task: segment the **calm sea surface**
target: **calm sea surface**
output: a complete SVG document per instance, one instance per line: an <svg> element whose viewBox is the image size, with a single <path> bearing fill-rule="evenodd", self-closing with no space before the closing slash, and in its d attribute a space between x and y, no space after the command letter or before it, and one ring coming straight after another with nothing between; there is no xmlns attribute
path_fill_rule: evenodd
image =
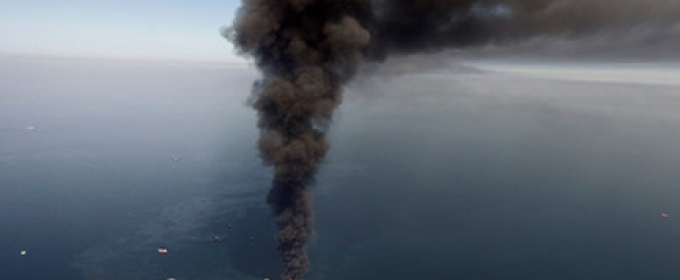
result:
<svg viewBox="0 0 680 280"><path fill-rule="evenodd" d="M464 280L549 279L679 279L676 261L680 258L680 121L680 86L670 81L679 77L677 67L648 64L631 70L630 65L584 66L580 65L500 64L470 64L486 71L415 74L367 79L350 86L329 134L333 145L314 189L317 232L309 247L312 263L308 279L460 279ZM273 221L263 203L271 172L260 164L255 152L255 113L245 106L256 71L218 65L55 59L1 58L0 67L0 279L250 279L275 278L280 268L275 250ZM160 247L169 249L167 256L156 253ZM219 235L223 242L212 242Z"/></svg>

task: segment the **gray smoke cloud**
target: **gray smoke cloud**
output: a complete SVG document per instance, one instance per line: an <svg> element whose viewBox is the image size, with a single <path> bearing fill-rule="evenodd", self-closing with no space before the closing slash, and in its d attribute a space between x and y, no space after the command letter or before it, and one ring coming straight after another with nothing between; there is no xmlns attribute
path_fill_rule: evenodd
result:
<svg viewBox="0 0 680 280"><path fill-rule="evenodd" d="M304 247L313 231L313 219L309 189L329 147L325 134L333 115L333 110L340 104L343 86L351 80L362 61L381 62L391 55L400 55L453 48L474 48L486 45L502 46L515 44L539 37L576 38L604 32L623 33L642 26L651 30L655 27L680 26L680 0L380 0L243 0L234 22L224 33L241 54L252 57L263 76L254 85L252 106L259 114L258 126L261 131L258 143L260 156L264 163L274 167L274 177L267 201L275 217L278 228L278 252L285 265L283 279L301 279L310 264ZM680 34L680 28L665 28L664 34Z"/></svg>
<svg viewBox="0 0 680 280"><path fill-rule="evenodd" d="M517 44L538 37L560 40L570 39L577 40L582 37L597 34L624 38L633 30L645 30L649 32L645 37L680 37L680 0L662 0L656 1L632 0L476 0L376 0L374 4L375 21L371 23L375 32L372 42L371 58L375 60L383 60L389 55L428 51L436 51L448 48L472 49L490 44L500 47ZM613 48L621 47L614 43Z"/></svg>
<svg viewBox="0 0 680 280"><path fill-rule="evenodd" d="M275 174L267 201L276 217L278 252L285 265L282 279L301 279L309 264L305 246L312 232L313 218L308 190L329 147L325 133L335 108L341 101L342 86L354 75L362 58L362 49L370 43L371 34L359 21L371 14L369 2L363 0L341 1L287 0L280 1L260 0L245 0L233 25L225 34L241 52L254 58L264 77L253 86L254 100L251 105L259 112L258 126L261 131L258 144L260 156L265 164L273 166Z"/></svg>

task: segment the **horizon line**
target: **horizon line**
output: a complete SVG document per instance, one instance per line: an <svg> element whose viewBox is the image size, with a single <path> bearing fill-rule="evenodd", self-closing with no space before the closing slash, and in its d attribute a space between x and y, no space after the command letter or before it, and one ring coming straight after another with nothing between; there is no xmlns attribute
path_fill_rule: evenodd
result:
<svg viewBox="0 0 680 280"><path fill-rule="evenodd" d="M200 64L221 65L238 68L255 68L252 62L245 59L237 61L226 59L217 59L213 60L205 59L187 59L175 58L145 57L141 57L105 55L83 55L61 54L38 54L14 52L0 52L0 57L19 58L33 58L56 59L90 60L97 60L129 62L165 63L182 64Z"/></svg>

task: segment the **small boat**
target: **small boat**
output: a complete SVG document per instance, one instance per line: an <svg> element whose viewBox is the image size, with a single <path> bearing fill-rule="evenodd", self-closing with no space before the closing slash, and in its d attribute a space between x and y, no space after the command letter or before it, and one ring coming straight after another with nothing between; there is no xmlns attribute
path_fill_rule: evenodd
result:
<svg viewBox="0 0 680 280"><path fill-rule="evenodd" d="M166 248L158 248L158 253L162 254L166 254L168 253L168 249Z"/></svg>

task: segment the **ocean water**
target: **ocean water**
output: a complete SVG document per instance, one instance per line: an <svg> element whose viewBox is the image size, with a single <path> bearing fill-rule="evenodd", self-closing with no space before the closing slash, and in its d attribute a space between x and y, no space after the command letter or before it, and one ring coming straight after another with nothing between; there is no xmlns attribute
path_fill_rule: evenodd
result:
<svg viewBox="0 0 680 280"><path fill-rule="evenodd" d="M312 264L307 279L674 279L680 277L674 261L680 258L680 243L674 241L680 233L680 147L675 143L680 135L680 92L667 65L644 65L636 76L614 64L597 68L600 78L587 80L577 66L529 64L470 64L480 71L423 73L365 79L350 86L329 134L333 145L315 187L316 234L309 247ZM245 106L256 71L216 65L53 59L3 58L0 72L0 279L250 279L275 278L280 268L275 250L273 221L264 202L271 171L259 164L255 149L255 113ZM168 255L157 254L158 247L168 247ZM225 241L213 243L215 234Z"/></svg>
<svg viewBox="0 0 680 280"><path fill-rule="evenodd" d="M227 233L226 224L242 214L242 205L259 204L267 180L254 152L253 143L257 133L253 125L254 115L244 106L250 84L244 81L255 79L254 72L207 65L155 64L133 62L50 59L7 58L0 65L0 186L0 230L0 279L164 279L171 276L198 251L217 262L213 269L229 268L222 246L210 246L213 236ZM211 270L204 271L206 264L174 275L187 275L203 280L201 273L219 273ZM163 257L155 251L160 247L168 247L171 253ZM20 256L20 250L27 250L26 256Z"/></svg>

